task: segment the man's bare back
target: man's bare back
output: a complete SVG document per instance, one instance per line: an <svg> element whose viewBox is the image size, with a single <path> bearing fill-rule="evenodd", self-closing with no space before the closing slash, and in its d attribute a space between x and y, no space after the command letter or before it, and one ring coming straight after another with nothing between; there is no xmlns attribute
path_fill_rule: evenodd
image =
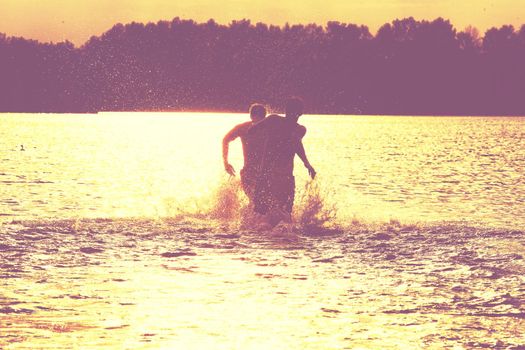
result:
<svg viewBox="0 0 525 350"><path fill-rule="evenodd" d="M239 124L229 131L225 136L223 140L223 161L226 172L233 176L235 175L235 170L232 165L228 162L229 143L237 138L241 138L244 160L244 166L240 173L242 187L249 199L253 202L253 197L255 189L256 181L260 167L262 152L260 151L262 140L254 135L249 135L248 131L254 124L263 120L266 114L266 109L261 105L255 104L250 107L250 113L251 121Z"/></svg>
<svg viewBox="0 0 525 350"><path fill-rule="evenodd" d="M305 135L306 131L305 127L296 123L292 123L285 118L277 115L271 115L266 118L266 120L255 128L251 128L250 136L255 137L264 138L264 157L262 157L262 170L269 173L287 175L293 175L294 157L300 145L302 137Z"/></svg>
<svg viewBox="0 0 525 350"><path fill-rule="evenodd" d="M302 113L302 101L291 99L287 106L286 117L272 115L249 129L248 134L259 137L265 141L262 150L260 177L257 182L254 197L255 210L260 213L265 214L269 213L273 224L290 216L295 195L295 179L293 175L294 160L295 154L299 155L312 178L317 174L307 159L302 140L306 132L306 128L296 122Z"/></svg>

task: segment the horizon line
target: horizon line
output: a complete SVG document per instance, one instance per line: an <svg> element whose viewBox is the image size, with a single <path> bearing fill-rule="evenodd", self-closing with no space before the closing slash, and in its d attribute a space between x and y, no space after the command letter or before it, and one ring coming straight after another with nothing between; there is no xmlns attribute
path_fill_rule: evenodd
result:
<svg viewBox="0 0 525 350"><path fill-rule="evenodd" d="M219 115L229 114L236 115L249 114L249 111L212 111L194 110L188 111L152 110L150 111L107 111L85 112L6 112L0 111L0 116L11 115L72 115L91 116L109 114L127 114L131 113L144 115L145 114L221 114ZM330 113L304 113L301 117L318 116L322 117L327 116L356 117L389 117L430 118L440 117L451 118L525 118L525 115L488 114L472 115L474 114L389 114L362 114ZM273 112L267 114L269 115L273 114L284 115L284 112Z"/></svg>

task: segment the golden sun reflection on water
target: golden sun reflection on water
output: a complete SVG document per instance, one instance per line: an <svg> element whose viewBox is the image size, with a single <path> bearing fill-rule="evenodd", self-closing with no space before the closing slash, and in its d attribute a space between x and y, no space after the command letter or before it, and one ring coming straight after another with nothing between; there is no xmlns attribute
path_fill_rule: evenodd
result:
<svg viewBox="0 0 525 350"><path fill-rule="evenodd" d="M0 115L0 155L2 162L0 178L4 200L0 200L2 219L57 217L156 217L176 214L173 210L191 207L198 209L227 177L222 168L220 140L231 127L248 119L247 115L174 113L102 113L98 115ZM337 204L339 216L345 221L354 219L386 221L393 219L408 222L454 221L463 220L473 224L513 227L525 225L525 160L519 151L525 148L525 122L523 118L481 118L304 116L299 121L308 127L304 142L309 158L319 174L318 182L327 194L326 200ZM295 173L299 197L307 181L307 172L297 159ZM242 166L241 142L235 141L231 148L231 161L238 171ZM19 152L20 145L24 145L27 151Z"/></svg>

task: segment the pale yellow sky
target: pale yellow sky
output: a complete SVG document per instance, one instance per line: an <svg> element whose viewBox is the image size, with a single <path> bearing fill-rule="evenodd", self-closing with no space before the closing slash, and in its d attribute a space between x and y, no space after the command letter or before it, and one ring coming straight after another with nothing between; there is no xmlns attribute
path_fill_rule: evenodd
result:
<svg viewBox="0 0 525 350"><path fill-rule="evenodd" d="M525 23L525 0L276 0L88 0L0 0L0 31L10 36L21 36L38 40L58 42L68 39L77 45L83 44L91 35L99 35L117 23L142 22L156 22L160 20L170 20L176 17L204 22L211 18L222 24L227 24L233 20L246 18L256 22L262 22L270 24L299 23L312 23L325 24L329 20L367 25L373 34L383 24L394 19L412 16L418 19L434 19L438 17L448 18L459 31L469 25L475 26L482 32L491 27L512 24L518 28Z"/></svg>

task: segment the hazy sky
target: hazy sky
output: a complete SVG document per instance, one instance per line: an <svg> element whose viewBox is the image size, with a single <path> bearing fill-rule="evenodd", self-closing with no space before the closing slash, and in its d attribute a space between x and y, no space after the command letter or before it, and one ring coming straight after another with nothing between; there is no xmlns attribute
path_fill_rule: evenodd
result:
<svg viewBox="0 0 525 350"><path fill-rule="evenodd" d="M483 32L490 27L511 24L518 28L525 22L525 0L72 0L0 0L0 31L10 36L22 36L43 41L58 41L69 40L78 45L83 44L91 35L99 35L110 28L116 23L143 22L155 22L179 17L203 22L213 17L219 23L228 24L231 20L246 18L256 22L262 22L274 24L295 23L312 23L325 24L329 20L367 25L374 34L379 26L394 19L412 16L418 19L433 19L440 16L449 19L456 28L461 30L470 25L476 26Z"/></svg>

